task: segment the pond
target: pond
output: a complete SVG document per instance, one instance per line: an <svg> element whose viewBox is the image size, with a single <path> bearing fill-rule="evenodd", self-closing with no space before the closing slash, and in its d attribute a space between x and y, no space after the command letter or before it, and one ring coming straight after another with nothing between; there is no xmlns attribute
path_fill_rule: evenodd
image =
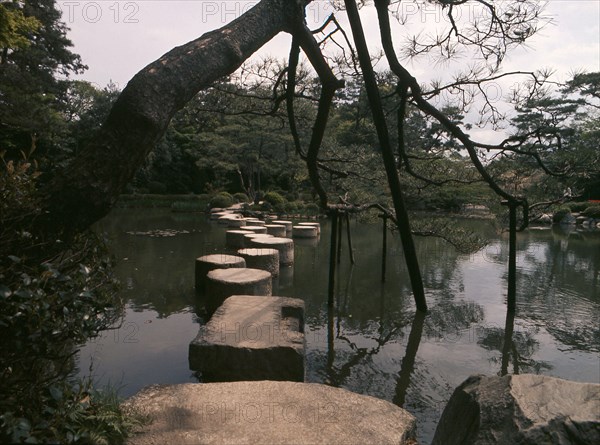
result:
<svg viewBox="0 0 600 445"><path fill-rule="evenodd" d="M466 222L491 242L479 252L469 255L457 253L453 247L436 238L416 238L416 243L430 310L425 318L416 315L398 236L388 236L387 281L381 284L381 227L352 221L351 225L356 265L352 267L344 243L336 283L336 311L330 314L327 309L328 267L330 226L325 220L319 243L297 243L295 266L283 270L275 282L273 295L302 298L306 305L306 381L336 386L396 403L417 416L419 443L429 443L442 411L454 388L471 374L538 373L579 381L600 382L600 329L598 317L600 306L600 230L583 232L559 228L531 230L518 235L517 313L513 320L506 318L507 234L498 233L489 221ZM207 316L197 303L194 290L194 259L205 254L225 251L225 229L200 214L181 214L155 209L116 209L96 226L98 231L105 233L117 262L116 271L128 304L121 324L83 346L77 359L80 375L89 375L90 366L97 383L115 385L126 398L145 386L199 381L188 367L188 346ZM505 332L513 331L512 341L505 341Z"/></svg>

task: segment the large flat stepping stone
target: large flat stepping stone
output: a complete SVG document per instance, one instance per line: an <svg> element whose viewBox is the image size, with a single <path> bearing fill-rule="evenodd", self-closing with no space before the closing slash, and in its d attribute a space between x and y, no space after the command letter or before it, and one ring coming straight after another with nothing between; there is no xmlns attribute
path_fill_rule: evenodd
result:
<svg viewBox="0 0 600 445"><path fill-rule="evenodd" d="M293 265L294 261L294 241L288 238L276 237L269 237L265 238L261 237L254 237L250 239L249 247L266 248L273 248L279 250L279 257L280 265L287 266Z"/></svg>
<svg viewBox="0 0 600 445"><path fill-rule="evenodd" d="M200 328L198 335L189 345L189 365L192 370L201 371L203 380L211 382L217 381L274 380L304 381L305 344L304 337L304 302L296 298L238 295L227 298L213 315L208 323Z"/></svg>
<svg viewBox="0 0 600 445"><path fill-rule="evenodd" d="M269 271L273 277L279 276L279 252L277 249L263 248L247 248L238 250L238 255L242 257L246 262L247 267Z"/></svg>
<svg viewBox="0 0 600 445"><path fill-rule="evenodd" d="M249 268L239 269L216 269L211 271L207 274L206 291L206 307L209 312L213 312L229 297L233 295L241 295L272 296L272 277L270 273L264 270Z"/></svg>
<svg viewBox="0 0 600 445"><path fill-rule="evenodd" d="M141 434L135 435L128 440L129 445L182 444L289 444L306 445L310 444L353 445L375 444L380 445L405 445L414 444L416 419L405 410L386 401L319 384L288 382L261 381L256 382L207 383L203 384L155 385L145 388L124 403L125 408L133 408L150 417L151 423L140 428Z"/></svg>
<svg viewBox="0 0 600 445"><path fill-rule="evenodd" d="M498 445L531 444L557 445L596 444L600 443L600 384L575 382L547 376L525 374L500 377L471 376L455 390L444 410L433 439L432 445Z"/></svg>
<svg viewBox="0 0 600 445"><path fill-rule="evenodd" d="M220 254L213 254L211 255L207 255L197 258L195 264L195 281L196 289L203 290L206 288L207 274L214 269L245 268L246 266L245 260L241 257L232 255Z"/></svg>

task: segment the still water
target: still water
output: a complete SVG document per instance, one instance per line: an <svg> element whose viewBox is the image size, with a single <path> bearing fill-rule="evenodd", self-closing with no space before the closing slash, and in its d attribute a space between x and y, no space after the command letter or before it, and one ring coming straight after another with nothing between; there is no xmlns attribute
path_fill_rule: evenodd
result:
<svg viewBox="0 0 600 445"><path fill-rule="evenodd" d="M425 318L416 315L398 236L388 236L387 280L381 284L381 227L351 222L356 265L352 267L344 243L336 283L336 311L327 312L329 225L325 221L319 242L296 242L294 267L283 269L275 282L273 295L301 298L305 301L307 381L328 384L394 402L417 416L419 443L429 443L442 410L455 387L471 374L537 373L581 381L600 382L600 230L582 232L560 229L531 230L518 235L517 313L514 321L506 316L506 267L508 256L508 236L497 231L490 222L468 222L472 229L487 237L491 242L477 254L460 254L440 239L417 238L417 247L430 311ZM194 259L205 254L225 251L225 228L206 220L204 214L179 214L161 210L115 210L96 227L105 233L117 262L116 271L128 304L122 323L82 347L78 360L81 375L89 375L90 366L98 383L115 385L126 398L146 385L158 383L165 384L199 381L188 367L188 345L207 318L194 295Z"/></svg>

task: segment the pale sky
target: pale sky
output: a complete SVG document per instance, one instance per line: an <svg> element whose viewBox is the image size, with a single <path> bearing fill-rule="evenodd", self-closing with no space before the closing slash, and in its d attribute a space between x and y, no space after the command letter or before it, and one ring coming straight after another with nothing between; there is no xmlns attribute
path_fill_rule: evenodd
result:
<svg viewBox="0 0 600 445"><path fill-rule="evenodd" d="M114 0L60 0L56 2L63 12L63 20L71 30L68 35L74 44L74 51L81 55L89 70L81 77L102 88L112 79L121 89L134 74L172 48L194 39L206 32L220 27L241 14L259 1L157 0L118 1ZM565 80L573 70L600 71L600 0L547 0L546 15L551 15L555 21L529 40L526 47L513 50L503 63L503 71L531 71L541 68L556 69L557 80ZM436 9L421 1L421 9L417 10L411 2L403 2L400 11L407 19L406 26L395 26L394 37L398 45L407 37L422 30L430 32L448 25L443 17L435 13ZM441 66L422 60L406 65L420 82L425 82L453 71L447 66ZM310 27L317 27L333 10L328 0L314 1L307 9L307 19ZM361 12L372 51L380 48L375 9L369 6ZM288 55L290 38L286 35L279 35L257 53L256 57L272 55L284 58ZM476 6L467 4L463 10L464 18L477 13ZM339 12L337 17L349 33L349 28L344 12ZM499 84L500 94L506 94L509 84ZM458 64L467 65L471 60L460 60ZM512 0L495 1L501 6Z"/></svg>

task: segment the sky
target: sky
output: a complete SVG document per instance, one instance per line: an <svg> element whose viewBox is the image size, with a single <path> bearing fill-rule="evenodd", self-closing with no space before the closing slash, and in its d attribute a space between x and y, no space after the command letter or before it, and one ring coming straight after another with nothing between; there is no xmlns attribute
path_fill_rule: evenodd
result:
<svg viewBox="0 0 600 445"><path fill-rule="evenodd" d="M58 0L57 4L63 13L63 20L70 29L68 35L74 45L74 51L82 56L89 69L80 77L102 88L112 81L121 89L142 68L173 48L196 38L206 32L220 27L242 14L259 1L157 0L118 1L114 0ZM545 26L522 47L513 50L503 62L503 71L532 71L542 68L555 69L557 80L566 80L574 70L600 71L600 0L538 0L546 5L544 15L552 17L553 22ZM417 0L418 6L408 0L401 3L398 12L406 20L402 26L395 21L394 37L398 46L407 38L419 32L430 33L447 27L448 21L432 6L423 1ZM467 56L453 65L441 64L428 60L406 61L407 67L420 82L446 77L458 67L467 65L472 62ZM360 11L371 50L376 51L381 48L374 6L369 6ZM316 0L307 7L307 21L310 28L316 28L334 11L329 0ZM290 36L281 33L258 52L254 57L276 56L284 59L289 52ZM459 13L464 21L481 14L481 8L471 3L463 6ZM516 79L499 82L494 86L498 100L507 95ZM339 12L336 16L349 33L349 28L344 12ZM514 0L494 0L501 8Z"/></svg>

